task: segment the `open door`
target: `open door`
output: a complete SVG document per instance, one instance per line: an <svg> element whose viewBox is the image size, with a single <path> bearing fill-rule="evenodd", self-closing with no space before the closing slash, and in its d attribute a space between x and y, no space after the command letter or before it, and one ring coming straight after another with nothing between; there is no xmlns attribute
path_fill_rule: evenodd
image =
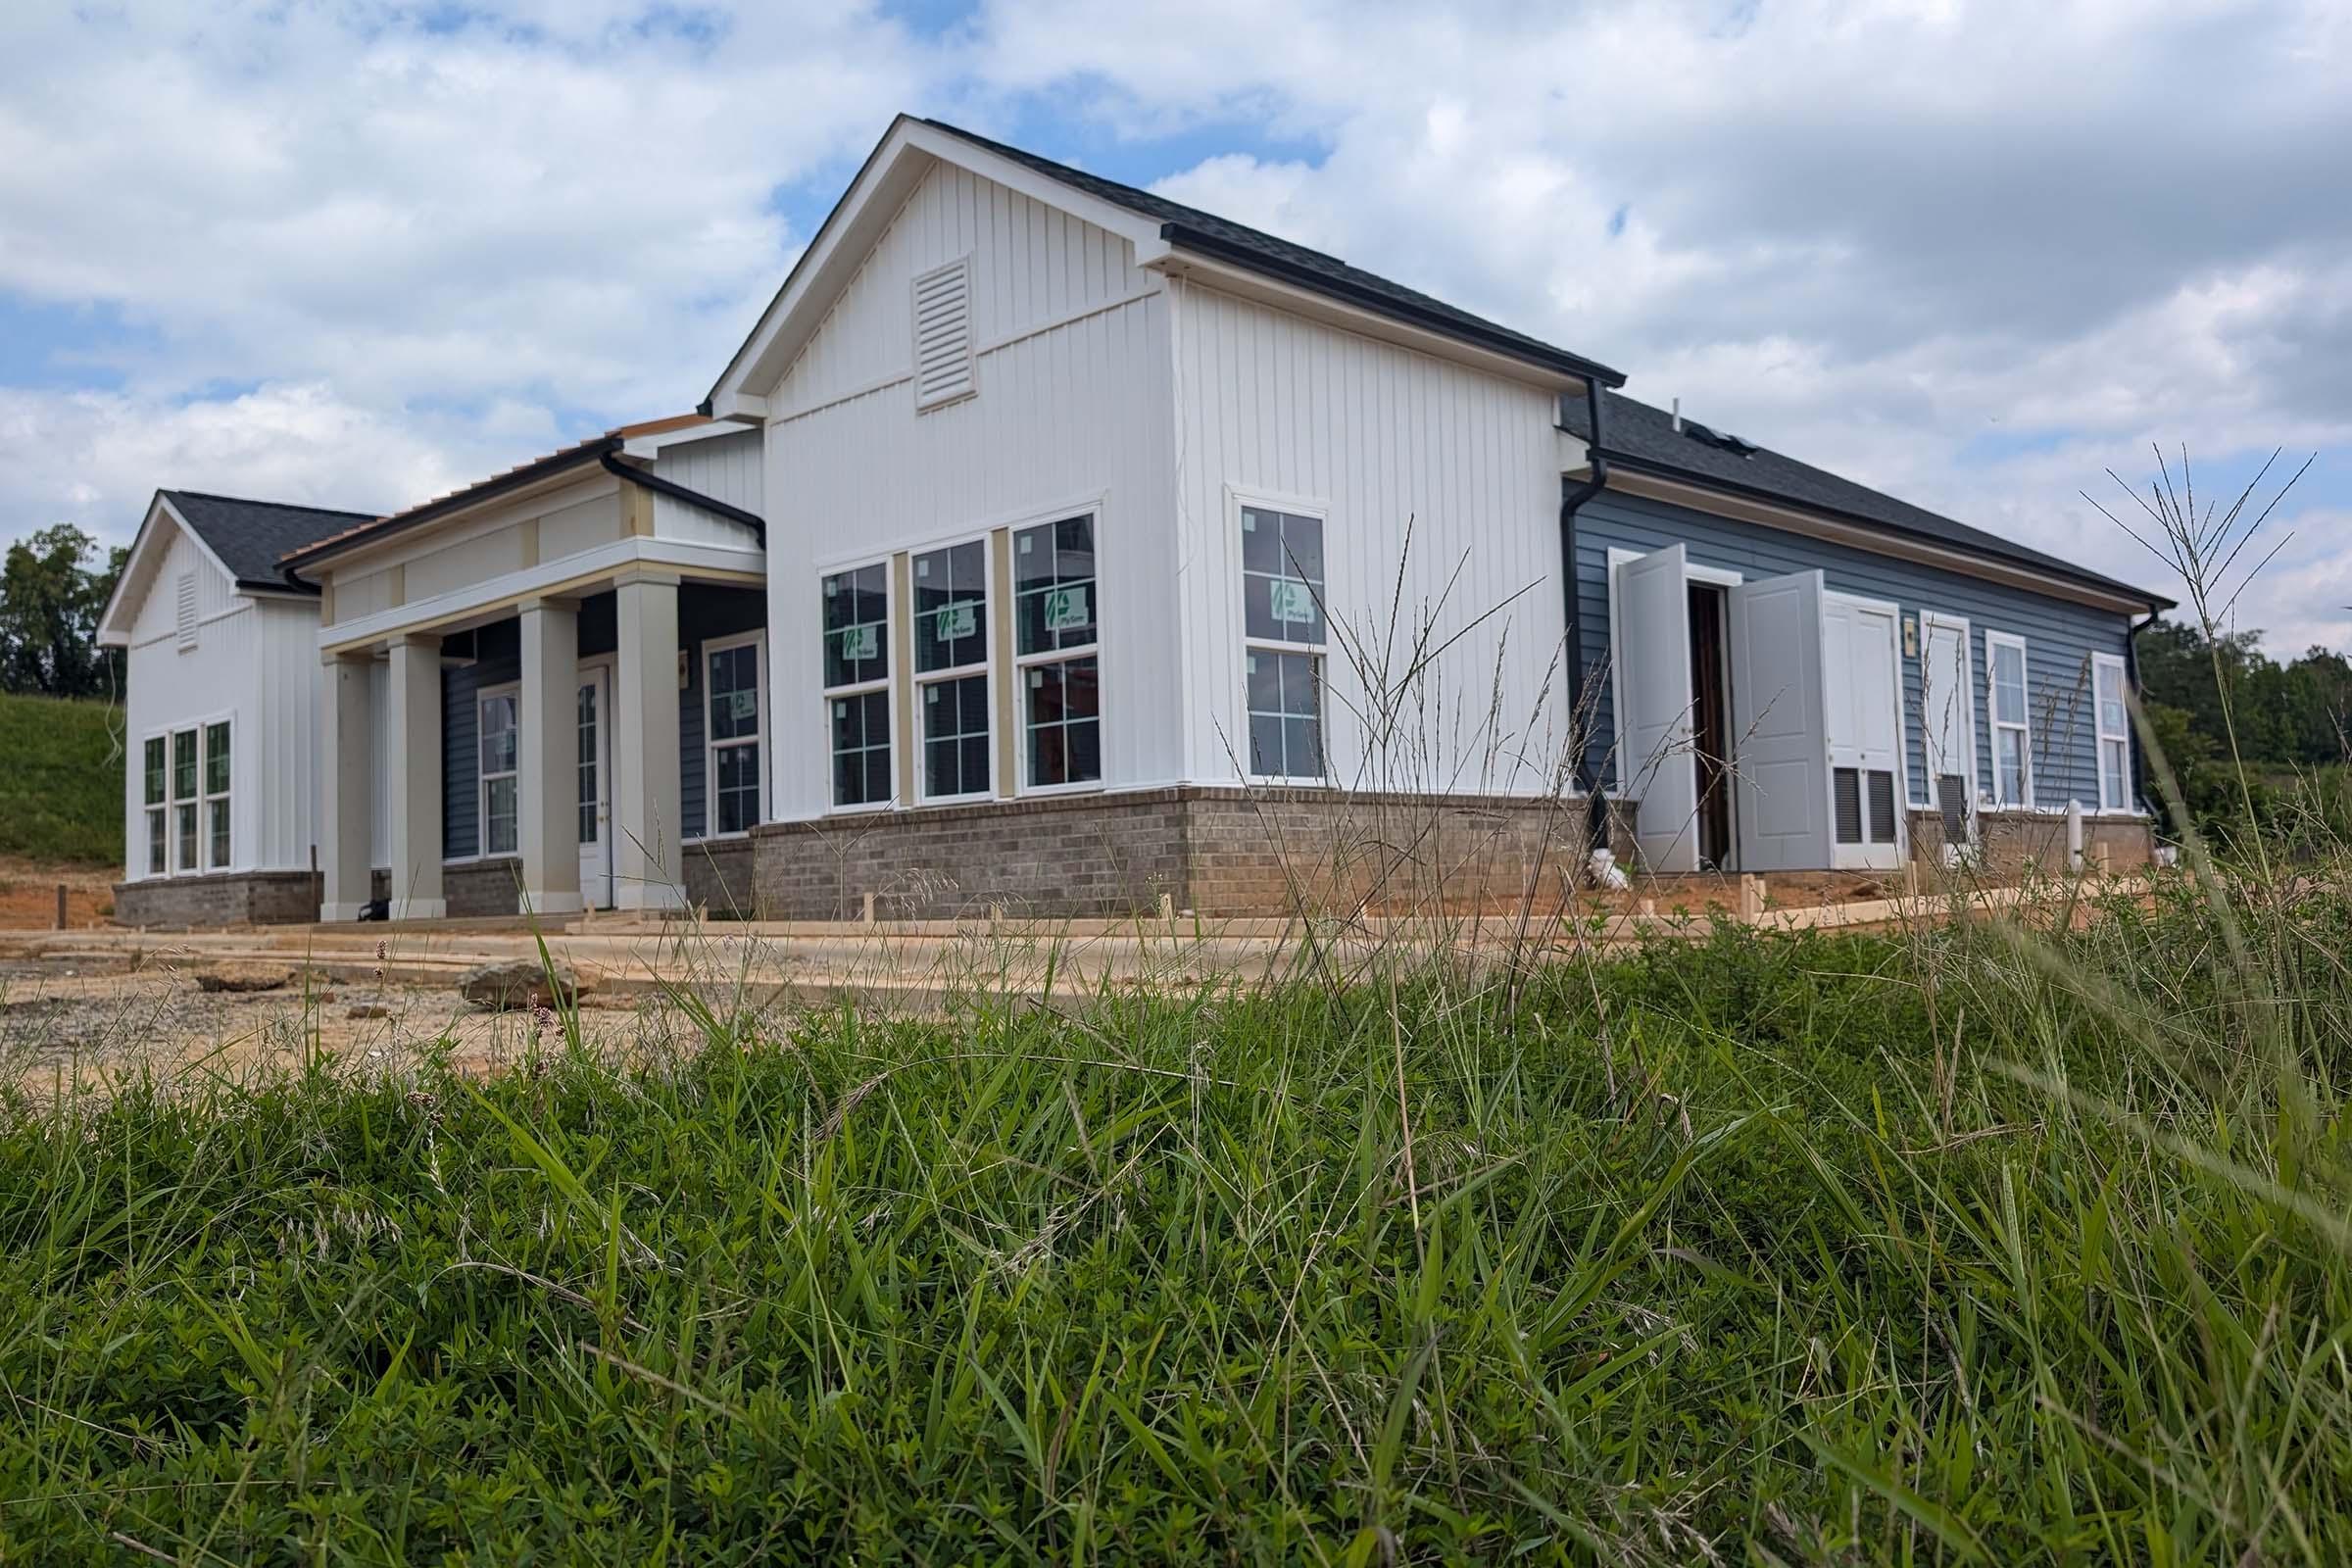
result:
<svg viewBox="0 0 2352 1568"><path fill-rule="evenodd" d="M1830 816L1829 758L1823 662L1823 573L1815 570L1735 586L1728 591L1740 868L1748 872L1829 868L1833 863Z"/></svg>
<svg viewBox="0 0 2352 1568"><path fill-rule="evenodd" d="M1698 866L1696 767L1692 745L1691 657L1685 548L1679 543L1615 566L1613 606L1620 711L1618 772L1628 796L1639 802L1636 836L1645 867L1654 872L1694 871Z"/></svg>
<svg viewBox="0 0 2352 1568"><path fill-rule="evenodd" d="M1838 868L1891 869L1900 865L1904 852L1903 772L1900 698L1899 610L1891 603L1834 593L1826 595L1823 613L1824 668L1835 862Z"/></svg>

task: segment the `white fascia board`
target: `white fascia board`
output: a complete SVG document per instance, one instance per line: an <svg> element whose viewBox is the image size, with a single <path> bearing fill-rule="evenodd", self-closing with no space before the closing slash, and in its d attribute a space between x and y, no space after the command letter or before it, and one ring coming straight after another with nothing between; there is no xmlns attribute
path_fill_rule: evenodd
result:
<svg viewBox="0 0 2352 1568"><path fill-rule="evenodd" d="M652 433L626 438L621 449L621 456L650 462L659 459L665 449L724 435L741 434L744 427L744 421L714 416L705 422L668 431Z"/></svg>
<svg viewBox="0 0 2352 1568"><path fill-rule="evenodd" d="M1869 527L1798 509L1730 495L1695 484L1620 469L1610 473L1609 490L1665 501L1713 514L1848 546L1873 555L1939 567L1959 574L2120 613L2144 613L2145 604L2012 564L1886 529Z"/></svg>
<svg viewBox="0 0 2352 1568"><path fill-rule="evenodd" d="M319 645L323 654L352 653L404 635L432 634L461 629L472 618L499 619L507 608L524 598L567 589L635 566L650 566L679 573L722 573L765 576L764 551L653 536L631 536L601 546L320 629Z"/></svg>
<svg viewBox="0 0 2352 1568"><path fill-rule="evenodd" d="M185 538L235 593L252 594L239 587L236 576L159 490L138 531L124 567L101 618L96 641L101 647L129 648L130 624L146 595L170 541L169 533L157 525L161 517Z"/></svg>
<svg viewBox="0 0 2352 1568"><path fill-rule="evenodd" d="M1507 355L1278 279L1219 258L1201 255L1155 239L1148 259L1139 246L1139 268L1284 311L1359 336L1404 348L1557 393L1584 387L1582 378Z"/></svg>
<svg viewBox="0 0 2352 1568"><path fill-rule="evenodd" d="M882 139L713 387L709 402L713 417L764 417L764 400L925 173L940 162L956 166L1129 240L1141 254L1159 243L1157 222L1085 193L1034 169L902 115Z"/></svg>

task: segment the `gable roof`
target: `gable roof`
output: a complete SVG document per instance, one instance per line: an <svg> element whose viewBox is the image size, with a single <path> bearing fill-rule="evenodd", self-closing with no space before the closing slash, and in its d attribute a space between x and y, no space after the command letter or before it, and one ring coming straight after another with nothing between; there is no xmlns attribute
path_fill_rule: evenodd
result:
<svg viewBox="0 0 2352 1568"><path fill-rule="evenodd" d="M1607 394L1607 440L1601 450L1613 465L1734 494L1778 502L1993 560L2156 609L2173 609L2174 601L1925 509L1763 447L1737 441L1686 417L1678 431L1672 414L1617 393ZM1573 434L1590 441L1590 418L1583 402L1562 399L1562 423Z"/></svg>
<svg viewBox="0 0 2352 1568"><path fill-rule="evenodd" d="M1484 318L1334 257L1194 207L985 137L938 120L926 119L922 123L1016 163L1091 196L1160 223L1160 237L1183 249L1196 250L1326 296L1578 377L1591 377L1610 386L1622 385L1626 375L1605 366Z"/></svg>
<svg viewBox="0 0 2352 1568"><path fill-rule="evenodd" d="M1625 375L1594 361L1520 333L1310 248L940 122L902 115L894 121L828 214L699 407L707 416L750 419L765 416L760 396L750 393L747 380L773 386L920 178L939 163L953 164L1057 207L1134 243L1143 266L1159 267L1168 256L1190 256L1202 270L1219 269L1302 294L1389 323L1406 340L1450 340L1466 350L1582 381L1620 385Z"/></svg>
<svg viewBox="0 0 2352 1568"><path fill-rule="evenodd" d="M211 553L240 589L282 592L315 591L284 578L276 564L283 554L373 516L369 514L315 508L167 488L157 493Z"/></svg>

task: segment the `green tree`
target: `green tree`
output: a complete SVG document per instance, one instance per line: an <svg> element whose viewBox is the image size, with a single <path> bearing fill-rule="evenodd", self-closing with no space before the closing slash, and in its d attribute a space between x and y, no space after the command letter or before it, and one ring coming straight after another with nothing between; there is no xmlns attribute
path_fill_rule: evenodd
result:
<svg viewBox="0 0 2352 1568"><path fill-rule="evenodd" d="M101 554L96 539L72 524L57 524L11 545L0 568L0 691L65 697L116 697L122 692L123 673L121 652L97 647L97 625L128 556L123 548ZM94 571L87 564L95 557L103 564Z"/></svg>

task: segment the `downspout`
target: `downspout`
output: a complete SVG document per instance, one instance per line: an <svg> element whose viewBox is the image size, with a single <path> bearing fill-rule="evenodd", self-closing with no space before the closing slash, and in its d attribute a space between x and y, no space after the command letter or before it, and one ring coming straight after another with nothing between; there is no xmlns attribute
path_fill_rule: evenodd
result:
<svg viewBox="0 0 2352 1568"><path fill-rule="evenodd" d="M1581 630L1577 519L1582 507L1604 488L1611 473L1605 453L1605 405L1599 380L1590 376L1584 378L1590 434L1587 443L1590 472L1584 480L1564 485L1559 516L1567 636L1566 663L1573 713L1585 712L1586 671ZM1571 732L1579 750L1574 761L1574 779L1587 795L1589 842L1596 848L1608 844L1608 808L1592 760L1592 737L1580 733L1573 721Z"/></svg>
<svg viewBox="0 0 2352 1568"><path fill-rule="evenodd" d="M2161 617L2161 611L2151 610L2145 620L2129 624L2125 657L2128 691L2134 701L2140 700L2140 681L2136 646L2136 637ZM2132 797L2137 809L2150 809L2145 789L2144 747L2140 737L2128 726L2127 735L2129 746Z"/></svg>

